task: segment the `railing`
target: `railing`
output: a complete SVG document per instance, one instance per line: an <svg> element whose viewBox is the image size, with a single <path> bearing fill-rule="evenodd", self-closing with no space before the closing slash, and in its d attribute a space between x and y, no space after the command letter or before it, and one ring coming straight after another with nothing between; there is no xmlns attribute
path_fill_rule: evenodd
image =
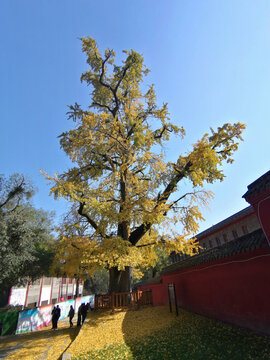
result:
<svg viewBox="0 0 270 360"><path fill-rule="evenodd" d="M120 293L116 293L101 295L95 295L95 309L106 309L110 308L113 310L119 308L124 308L137 306L138 307L146 305L153 305L152 294L152 290L145 290L147 291L126 292Z"/></svg>
<svg viewBox="0 0 270 360"><path fill-rule="evenodd" d="M111 308L111 296L106 294L107 295L95 295L95 309L104 308Z"/></svg>

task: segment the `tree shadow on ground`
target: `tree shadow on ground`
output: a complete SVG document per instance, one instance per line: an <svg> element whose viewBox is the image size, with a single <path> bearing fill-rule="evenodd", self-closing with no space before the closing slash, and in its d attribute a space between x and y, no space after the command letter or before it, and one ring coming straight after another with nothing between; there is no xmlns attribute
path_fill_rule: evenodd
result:
<svg viewBox="0 0 270 360"><path fill-rule="evenodd" d="M134 310L129 310L126 314L122 327L126 346L131 354L129 359L138 360L203 360L207 359L230 360L243 360L250 359L257 360L270 360L270 338L257 335L253 332L223 323L219 321L201 316L182 310L179 311L179 315L174 323L159 329L153 322L152 326L150 321L159 322L158 316L155 313L152 320L146 317L152 313L140 310L134 313ZM162 318L166 313L160 315L160 323L163 321ZM167 313L168 317L172 316L167 308Z"/></svg>

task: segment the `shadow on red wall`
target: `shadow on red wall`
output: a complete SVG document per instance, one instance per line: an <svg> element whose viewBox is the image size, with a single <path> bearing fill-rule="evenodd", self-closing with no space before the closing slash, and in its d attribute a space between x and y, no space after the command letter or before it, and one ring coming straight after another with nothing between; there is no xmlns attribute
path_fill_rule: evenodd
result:
<svg viewBox="0 0 270 360"><path fill-rule="evenodd" d="M268 246L264 247L215 261L161 275L161 283L149 285L141 286L140 289L152 289L153 301L155 306L168 304L168 296L167 285L171 283L175 284L178 305L183 308L193 312L248 328L256 331L266 333L270 335L270 307L269 303L270 295L270 283L269 279L270 269L270 255Z"/></svg>

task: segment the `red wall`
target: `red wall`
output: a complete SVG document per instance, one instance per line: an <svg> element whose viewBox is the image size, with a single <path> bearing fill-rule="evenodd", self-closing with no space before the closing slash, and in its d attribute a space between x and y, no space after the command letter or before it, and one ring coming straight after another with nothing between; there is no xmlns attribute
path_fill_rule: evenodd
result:
<svg viewBox="0 0 270 360"><path fill-rule="evenodd" d="M270 220L269 222L270 216L270 195L268 195L268 197L260 201L255 205L254 206L257 212L257 216L259 220L265 235L268 241L268 242L270 246Z"/></svg>
<svg viewBox="0 0 270 360"><path fill-rule="evenodd" d="M270 246L270 220L269 222L270 216L270 187L268 186L267 186L263 189L259 190L254 194L248 196L246 200L252 205L255 210L260 223L269 244Z"/></svg>
<svg viewBox="0 0 270 360"><path fill-rule="evenodd" d="M217 261L181 270L171 273L162 275L162 282L158 284L146 285L139 288L144 289L152 289L154 305L164 305L168 304L168 299L167 284L174 283L176 290L178 305L183 308L203 315L215 318L254 330L270 334L270 255L269 248L266 247L233 256Z"/></svg>

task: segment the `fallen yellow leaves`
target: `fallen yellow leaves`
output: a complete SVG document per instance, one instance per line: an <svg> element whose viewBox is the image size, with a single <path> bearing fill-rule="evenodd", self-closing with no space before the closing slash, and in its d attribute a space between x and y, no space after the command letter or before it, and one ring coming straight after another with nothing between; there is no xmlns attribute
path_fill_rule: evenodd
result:
<svg viewBox="0 0 270 360"><path fill-rule="evenodd" d="M0 353L6 351L5 359L12 360L38 360L42 359L51 360L57 360L75 338L79 330L77 327L70 329L67 320L59 322L58 330L54 331L49 327L46 327L36 332L28 333L5 338L1 342L0 349Z"/></svg>
<svg viewBox="0 0 270 360"><path fill-rule="evenodd" d="M168 360L185 359L229 360L233 359L244 360L270 360L270 342L268 337L259 336L247 330L242 329L180 309L178 317L170 313L168 307L156 307L154 308L142 308L138 310L131 310L119 311L112 315L110 311L91 312L76 339L79 328L68 329L68 321L61 323L58 332L46 329L37 332L1 339L0 350L0 357L11 360L59 360L64 351L73 355L74 360L105 360L164 359ZM5 355L5 349L13 352Z"/></svg>
<svg viewBox="0 0 270 360"><path fill-rule="evenodd" d="M168 307L149 307L138 310L125 310L116 312L113 314L109 311L95 312L91 313L76 339L69 348L68 352L75 356L77 356L90 350L98 350L106 346L113 344L122 344L138 338L142 339L157 330L170 326L175 320L175 315L169 313Z"/></svg>

